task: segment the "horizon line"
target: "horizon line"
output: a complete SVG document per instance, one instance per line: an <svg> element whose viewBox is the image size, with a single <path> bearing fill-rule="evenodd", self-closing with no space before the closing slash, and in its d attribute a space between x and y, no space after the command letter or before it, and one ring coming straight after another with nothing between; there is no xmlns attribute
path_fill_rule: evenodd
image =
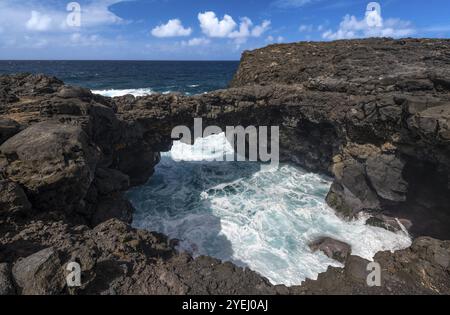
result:
<svg viewBox="0 0 450 315"><path fill-rule="evenodd" d="M154 59L0 59L0 62L5 62L28 61L39 61L37 62L46 61L109 61L132 62L239 62L239 59L231 59L215 60L211 59L211 60L207 59L201 60L184 60L178 59L168 60L160 59L162 60Z"/></svg>

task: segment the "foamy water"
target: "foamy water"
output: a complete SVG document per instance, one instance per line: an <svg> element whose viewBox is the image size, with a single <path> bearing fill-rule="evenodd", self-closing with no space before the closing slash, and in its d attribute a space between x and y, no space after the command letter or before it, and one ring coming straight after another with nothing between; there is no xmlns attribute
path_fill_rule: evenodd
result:
<svg viewBox="0 0 450 315"><path fill-rule="evenodd" d="M378 251L403 249L411 245L410 238L402 232L394 233L378 228L364 225L367 217L362 216L356 220L348 222L337 217L334 212L324 201L331 184L329 179L290 165L281 165L278 170L262 171L260 163L246 162L206 162L205 159L233 153L223 134L197 140L193 147L179 142L175 143L170 153L163 154L161 162L157 167L155 174L146 185L131 190L128 195L136 209L133 226L140 228L161 232L172 238L181 240L179 248L196 255L207 255L248 267L266 277L274 284L297 285L307 278L315 279L330 266L342 266L320 252L312 253L307 244L319 237L328 236L351 244L353 254L370 260Z"/></svg>
<svg viewBox="0 0 450 315"><path fill-rule="evenodd" d="M98 90L93 90L92 93L97 94L104 96L111 97L115 97L127 95L132 95L136 97L150 95L154 93L152 89L148 88L141 88L137 89L118 89Z"/></svg>

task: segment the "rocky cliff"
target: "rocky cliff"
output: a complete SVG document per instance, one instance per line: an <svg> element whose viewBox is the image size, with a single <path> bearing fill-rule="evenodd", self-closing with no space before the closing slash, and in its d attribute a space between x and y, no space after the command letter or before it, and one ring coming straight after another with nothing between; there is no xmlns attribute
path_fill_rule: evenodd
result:
<svg viewBox="0 0 450 315"><path fill-rule="evenodd" d="M191 97L175 94L140 97L126 96L112 99L94 95L87 89L68 86L56 78L25 74L0 77L0 293L42 294L46 293L111 294L117 293L164 294L204 293L208 294L325 293L450 293L450 244L430 238L450 239L450 180L449 171L450 145L450 40L402 40L374 39L369 40L275 45L243 54L240 67L229 89ZM162 235L129 228L133 209L122 193L132 186L145 183L152 174L161 152L171 149L171 128L181 124L191 126L195 116L220 126L233 125L280 126L281 159L314 171L333 175L334 181L327 202L343 216L350 217L364 210L374 214L372 224L395 229L396 217L418 238L410 249L394 253L379 253L376 258L383 267L383 287L370 289L364 282L366 262L357 257L348 256L345 269L331 268L316 281L308 281L301 287L272 286L256 273L206 257L194 258L174 251L174 243ZM83 270L83 287L76 290L66 287L63 265L74 260L81 263Z"/></svg>

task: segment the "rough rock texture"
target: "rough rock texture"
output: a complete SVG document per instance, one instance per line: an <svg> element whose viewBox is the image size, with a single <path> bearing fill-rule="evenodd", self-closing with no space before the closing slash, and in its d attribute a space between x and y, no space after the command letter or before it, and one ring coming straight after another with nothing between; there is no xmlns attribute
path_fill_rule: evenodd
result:
<svg viewBox="0 0 450 315"><path fill-rule="evenodd" d="M351 246L345 243L328 237L318 239L309 245L310 249L314 252L317 251L321 251L327 256L338 261L344 264L348 257L351 253Z"/></svg>
<svg viewBox="0 0 450 315"><path fill-rule="evenodd" d="M0 263L7 263L14 276L14 292L28 294L112 294L141 293L179 294L186 293L228 294L242 293L249 294L385 293L390 294L421 293L449 293L449 242L419 237L409 249L393 253L379 253L376 258L383 267L383 287L370 289L364 282L366 261L354 256L348 256L345 268L331 268L316 281L308 281L300 287L271 286L267 280L250 271L206 257L194 258L176 252L164 236L130 228L132 208L122 195L131 186L145 183L152 174L162 152L171 149L171 129L179 124L192 127L194 117L203 118L204 125L280 126L281 160L295 163L307 169L331 175L335 179L326 201L343 216L351 217L363 210L370 211L385 224L388 217L400 218L414 236L430 236L442 239L450 238L450 145L450 41L370 39L327 43L306 43L275 45L243 54L240 68L229 89L193 96L176 94L135 97L129 95L112 99L93 94L84 88L68 86L56 78L39 75L24 74L0 77ZM64 264L74 260L80 262L83 272L83 285L80 289L66 288L64 280Z"/></svg>
<svg viewBox="0 0 450 315"><path fill-rule="evenodd" d="M5 295L12 295L16 293L15 290L11 277L11 274L9 266L7 263L0 263L0 296Z"/></svg>
<svg viewBox="0 0 450 315"><path fill-rule="evenodd" d="M19 259L14 265L12 271L15 282L21 290L21 293L25 295L35 295L56 294L60 292L64 285L63 279L61 276L62 273L61 262L56 251L52 248L47 248L22 259Z"/></svg>
<svg viewBox="0 0 450 315"><path fill-rule="evenodd" d="M300 294L349 294L403 294L407 292L411 294L449 294L450 282L449 272L450 270L449 257L450 241L443 242L426 237L416 239L411 247L394 253L386 252L379 252L374 259L381 266L381 287L368 287L367 279L371 272L367 267L370 262L356 256L351 256L347 259L345 268L339 268L329 267L328 271L319 275L318 280L306 280L301 287L291 288L295 293Z"/></svg>

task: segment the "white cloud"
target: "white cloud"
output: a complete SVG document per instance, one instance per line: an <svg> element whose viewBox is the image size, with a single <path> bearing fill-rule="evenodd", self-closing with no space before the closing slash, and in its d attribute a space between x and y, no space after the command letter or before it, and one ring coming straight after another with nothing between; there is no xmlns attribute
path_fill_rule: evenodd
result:
<svg viewBox="0 0 450 315"><path fill-rule="evenodd" d="M198 18L200 22L200 26L204 34L210 37L216 37L223 38L228 37L231 32L238 26L231 16L225 15L222 20L219 20L214 12L208 11L209 12L199 13Z"/></svg>
<svg viewBox="0 0 450 315"><path fill-rule="evenodd" d="M198 17L202 31L207 37L224 38L229 38L234 39L237 44L241 44L247 41L248 37L261 37L270 27L271 21L265 20L259 25L254 26L252 21L247 17L242 17L239 26L230 15L225 15L221 21L213 11L207 11L209 12L199 13Z"/></svg>
<svg viewBox="0 0 450 315"><path fill-rule="evenodd" d="M26 22L26 27L28 30L35 31L48 31L51 27L52 22L52 18L50 16L43 14L37 11L31 11L31 15L30 19Z"/></svg>
<svg viewBox="0 0 450 315"><path fill-rule="evenodd" d="M253 28L252 32L252 36L255 37L259 37L269 29L271 24L271 21L267 20L264 20L261 25L258 25Z"/></svg>
<svg viewBox="0 0 450 315"><path fill-rule="evenodd" d="M313 30L313 25L300 25L299 30L301 32L312 32Z"/></svg>
<svg viewBox="0 0 450 315"><path fill-rule="evenodd" d="M346 15L341 22L338 30L334 31L328 30L322 34L323 39L331 40L360 38L373 37L392 37L396 38L410 36L416 32L410 22L397 19L391 19L383 20L381 16L376 17L377 18L376 23L373 22L375 17L371 17L373 19L368 23L367 17L359 21L355 16Z"/></svg>
<svg viewBox="0 0 450 315"><path fill-rule="evenodd" d="M68 32L75 30L67 25L67 17L70 12L66 11L66 6L56 7L51 1L50 3L39 0L29 0L25 1L9 0L0 0L0 27L4 29L8 34L17 36L25 34L31 31ZM110 9L112 5L130 0L93 0L88 3L81 5L81 27L85 29L98 26L121 24L128 22L113 13Z"/></svg>
<svg viewBox="0 0 450 315"><path fill-rule="evenodd" d="M82 27L90 27L102 25L108 25L121 24L126 23L126 21L111 11L110 8L112 5L123 2L130 1L128 0L94 0L88 5L81 5L81 19ZM64 13L65 17L68 13Z"/></svg>
<svg viewBox="0 0 450 315"><path fill-rule="evenodd" d="M184 28L181 21L178 19L170 19L166 24L162 24L154 28L151 32L153 36L162 38L169 37L173 37L188 36L192 33L192 29L190 28Z"/></svg>
<svg viewBox="0 0 450 315"><path fill-rule="evenodd" d="M274 36L270 35L266 38L265 42L266 41L268 43L280 43L284 42L285 38L281 36L279 36L275 38Z"/></svg>
<svg viewBox="0 0 450 315"><path fill-rule="evenodd" d="M200 38L193 38L187 41L182 41L182 45L185 46L202 46L207 45L211 42L209 39L202 37Z"/></svg>

